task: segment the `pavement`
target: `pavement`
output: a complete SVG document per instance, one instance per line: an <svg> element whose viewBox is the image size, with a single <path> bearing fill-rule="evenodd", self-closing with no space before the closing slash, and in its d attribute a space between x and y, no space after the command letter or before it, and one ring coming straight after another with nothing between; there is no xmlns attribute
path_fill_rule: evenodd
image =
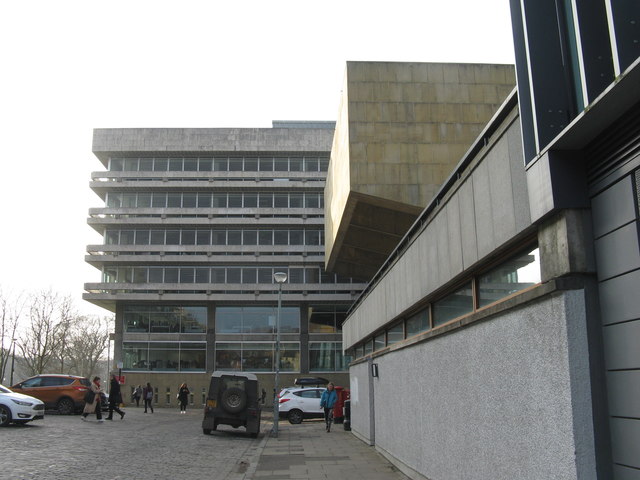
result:
<svg viewBox="0 0 640 480"><path fill-rule="evenodd" d="M247 470L245 478L255 480L312 479L333 479L404 480L408 478L377 452L375 448L364 443L349 431L345 431L342 424L333 425L330 433L325 432L324 420L305 420L302 424L292 425L285 421L279 421L279 431L277 439L270 435L272 424L271 418L267 418L262 427L265 435L257 452L257 456Z"/></svg>

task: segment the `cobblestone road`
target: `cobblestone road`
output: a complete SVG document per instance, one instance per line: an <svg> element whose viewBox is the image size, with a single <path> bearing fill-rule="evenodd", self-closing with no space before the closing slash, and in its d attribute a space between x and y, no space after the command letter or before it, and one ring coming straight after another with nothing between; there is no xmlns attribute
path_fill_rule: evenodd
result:
<svg viewBox="0 0 640 480"><path fill-rule="evenodd" d="M175 409L156 409L154 414L144 414L142 408L127 407L125 419L121 421L117 413L113 420L99 424L92 414L87 422L82 422L79 416L60 416L53 413L46 415L44 419L22 426L11 425L0 429L0 479L43 479L70 480L91 478L136 480L159 479L185 479L197 480L207 478L231 480L243 479L248 465L255 462L264 434L270 427L264 424L258 439L251 439L242 427L237 429L223 425L210 435L203 435L201 427L202 411L193 409L182 415Z"/></svg>

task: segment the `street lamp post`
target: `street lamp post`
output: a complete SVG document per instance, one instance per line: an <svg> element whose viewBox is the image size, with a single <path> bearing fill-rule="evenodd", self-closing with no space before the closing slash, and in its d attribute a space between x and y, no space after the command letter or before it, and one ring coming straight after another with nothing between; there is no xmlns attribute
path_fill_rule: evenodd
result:
<svg viewBox="0 0 640 480"><path fill-rule="evenodd" d="M12 360L10 378L10 385L13 385L14 381L15 360L15 346L16 340L14 337L12 340L13 345L11 346L13 347L12 352Z"/></svg>
<svg viewBox="0 0 640 480"><path fill-rule="evenodd" d="M274 272L274 279L278 285L278 299L276 325L276 337L275 360L275 374L274 397L274 421L273 425L272 436L278 438L279 414L279 400L278 402L279 386L280 358L280 325L281 307L282 285L288 278L287 273L283 272Z"/></svg>

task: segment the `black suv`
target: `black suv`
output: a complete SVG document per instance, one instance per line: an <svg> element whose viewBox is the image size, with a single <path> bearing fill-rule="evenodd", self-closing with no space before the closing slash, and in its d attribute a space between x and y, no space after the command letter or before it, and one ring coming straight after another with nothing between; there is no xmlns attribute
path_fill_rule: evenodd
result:
<svg viewBox="0 0 640 480"><path fill-rule="evenodd" d="M232 372L214 372L211 379L210 386L204 412L204 419L202 425L204 435L216 430L219 424L229 425L235 428L243 426L252 437L256 438L260 430L261 412L261 406L259 401L257 376L249 373L236 374Z"/></svg>

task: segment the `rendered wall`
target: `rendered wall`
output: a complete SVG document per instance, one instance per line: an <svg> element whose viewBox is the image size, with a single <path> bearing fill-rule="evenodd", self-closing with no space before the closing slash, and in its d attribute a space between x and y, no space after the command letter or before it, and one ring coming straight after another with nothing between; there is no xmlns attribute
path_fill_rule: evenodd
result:
<svg viewBox="0 0 640 480"><path fill-rule="evenodd" d="M574 290L541 298L536 302L439 337L376 357L372 361L378 364L379 378L371 378L365 364L353 365L350 371L352 387L357 382L359 395L373 381L375 413L375 446L413 478L519 480L595 478L592 433L587 341L584 325L585 306L583 290ZM367 408L353 409L352 430L365 438L370 430ZM361 394L359 405L366 406Z"/></svg>

